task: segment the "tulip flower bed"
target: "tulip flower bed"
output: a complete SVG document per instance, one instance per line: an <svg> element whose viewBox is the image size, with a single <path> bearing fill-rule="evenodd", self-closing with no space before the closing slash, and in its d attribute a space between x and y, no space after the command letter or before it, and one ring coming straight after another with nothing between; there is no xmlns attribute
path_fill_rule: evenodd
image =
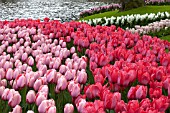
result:
<svg viewBox="0 0 170 113"><path fill-rule="evenodd" d="M82 11L80 14L80 18L81 18L92 15L105 12L110 11L118 10L122 7L121 6L120 4L111 4L111 5L96 7L97 8L93 8L89 10Z"/></svg>
<svg viewBox="0 0 170 113"><path fill-rule="evenodd" d="M167 12L159 12L156 14L152 13L148 14L148 13L142 15L138 14L135 14L123 16L115 17L113 16L109 18L104 17L102 18L98 18L87 20L80 20L80 22L85 22L93 26L100 25L105 26L116 25L117 27L121 27L125 29L128 28L134 28L136 24L137 25L144 26L149 24L150 23L157 21L159 21L165 19L170 19L170 14Z"/></svg>
<svg viewBox="0 0 170 113"><path fill-rule="evenodd" d="M145 0L145 3L148 5L170 5L170 0Z"/></svg>
<svg viewBox="0 0 170 113"><path fill-rule="evenodd" d="M160 32L162 30L166 30L170 28L170 20L169 19L165 19L165 20L158 21L151 23L147 24L149 25L144 26L136 25L135 28L129 28L131 29L127 28L125 29L128 30L132 32L132 33L136 33L136 32L140 34L147 34L151 33Z"/></svg>
<svg viewBox="0 0 170 113"><path fill-rule="evenodd" d="M117 27L113 25L109 26L99 26L93 27L86 23L74 22L75 21L62 23L56 20L50 20L46 17L44 21L28 19L28 20L20 19L22 20L17 19L13 21L1 21L0 24L0 93L0 111L16 113L65 113L114 113L160 113L169 112L170 102L170 53L168 52L170 48L170 43L167 41L163 41L158 38L154 38L145 35L141 37L136 33L134 34Z"/></svg>

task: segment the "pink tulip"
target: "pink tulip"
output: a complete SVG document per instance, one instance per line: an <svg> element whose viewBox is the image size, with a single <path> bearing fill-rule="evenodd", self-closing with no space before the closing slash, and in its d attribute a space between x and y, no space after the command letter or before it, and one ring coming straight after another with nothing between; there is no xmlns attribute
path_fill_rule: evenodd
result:
<svg viewBox="0 0 170 113"><path fill-rule="evenodd" d="M72 54L74 54L76 50L75 51L75 47L71 47L70 52Z"/></svg>
<svg viewBox="0 0 170 113"><path fill-rule="evenodd" d="M36 95L36 97L35 102L37 106L39 106L43 100L47 100L47 94L44 92L38 92Z"/></svg>
<svg viewBox="0 0 170 113"><path fill-rule="evenodd" d="M37 91L40 87L42 85L43 85L44 82L43 81L41 78L38 78L35 82L33 86L35 88L33 89Z"/></svg>
<svg viewBox="0 0 170 113"><path fill-rule="evenodd" d="M28 110L27 113L34 113L34 111L30 110Z"/></svg>
<svg viewBox="0 0 170 113"><path fill-rule="evenodd" d="M50 99L51 100L43 100L39 106L38 105L38 110L40 113L44 113L48 112L51 113L49 111L50 107L51 107L55 106L55 104L54 100ZM54 109L56 113L56 109L54 107L52 110L52 107L50 111L53 111L52 113L54 112L54 111Z"/></svg>
<svg viewBox="0 0 170 113"><path fill-rule="evenodd" d="M0 86L2 86L6 87L7 85L7 80L6 79L2 79L0 82Z"/></svg>
<svg viewBox="0 0 170 113"><path fill-rule="evenodd" d="M38 91L39 92L46 92L44 93L48 94L49 90L47 85L41 85Z"/></svg>
<svg viewBox="0 0 170 113"><path fill-rule="evenodd" d="M48 108L47 113L56 113L56 106L52 106Z"/></svg>
<svg viewBox="0 0 170 113"><path fill-rule="evenodd" d="M52 69L50 70L46 71L48 72L44 75L47 79L47 82L51 83L55 83L54 82L56 75L56 70Z"/></svg>
<svg viewBox="0 0 170 113"><path fill-rule="evenodd" d="M5 87L4 86L0 86L0 97L1 97L5 89Z"/></svg>
<svg viewBox="0 0 170 113"><path fill-rule="evenodd" d="M22 54L22 58L21 56L22 61L26 61L28 57L28 55L29 54L26 53Z"/></svg>
<svg viewBox="0 0 170 113"><path fill-rule="evenodd" d="M63 74L66 72L66 66L65 65L61 65L59 69L59 71L62 75Z"/></svg>
<svg viewBox="0 0 170 113"><path fill-rule="evenodd" d="M2 68L0 68L0 77L2 80L5 76L5 70Z"/></svg>
<svg viewBox="0 0 170 113"><path fill-rule="evenodd" d="M65 74L65 79L66 77L67 81L74 79L75 75L73 71L74 70L67 70Z"/></svg>
<svg viewBox="0 0 170 113"><path fill-rule="evenodd" d="M67 80L64 76L60 76L58 79L56 88L60 90L65 90L67 87L67 83L68 85Z"/></svg>
<svg viewBox="0 0 170 113"><path fill-rule="evenodd" d="M73 82L75 81L71 81L70 83L69 81L68 89L72 97L76 97L80 95L80 84L76 83Z"/></svg>
<svg viewBox="0 0 170 113"><path fill-rule="evenodd" d="M85 84L87 80L87 73L85 71L81 70L82 71L78 71L77 74L77 82L81 84Z"/></svg>
<svg viewBox="0 0 170 113"><path fill-rule="evenodd" d="M64 113L73 113L74 111L74 106L71 104L66 104L64 107Z"/></svg>
<svg viewBox="0 0 170 113"><path fill-rule="evenodd" d="M36 97L35 92L34 90L30 90L30 92L29 90L26 96L26 99L27 103L31 104L35 102L35 95Z"/></svg>
<svg viewBox="0 0 170 113"><path fill-rule="evenodd" d="M22 88L25 87L26 83L26 79L25 75L21 74L17 76L16 80L16 84L18 88Z"/></svg>
<svg viewBox="0 0 170 113"><path fill-rule="evenodd" d="M17 105L13 108L13 109L12 113L22 113L22 109L21 106Z"/></svg>
<svg viewBox="0 0 170 113"><path fill-rule="evenodd" d="M10 98L8 102L9 106L14 107L17 105L19 105L21 101L21 95L19 93L15 93L17 94L13 94L15 95L11 98Z"/></svg>
<svg viewBox="0 0 170 113"><path fill-rule="evenodd" d="M61 59L60 58L56 58L53 64L53 68L56 69L58 69L61 64Z"/></svg>
<svg viewBox="0 0 170 113"><path fill-rule="evenodd" d="M28 64L29 66L33 66L34 65L34 61L33 57L29 56L31 57L28 57Z"/></svg>

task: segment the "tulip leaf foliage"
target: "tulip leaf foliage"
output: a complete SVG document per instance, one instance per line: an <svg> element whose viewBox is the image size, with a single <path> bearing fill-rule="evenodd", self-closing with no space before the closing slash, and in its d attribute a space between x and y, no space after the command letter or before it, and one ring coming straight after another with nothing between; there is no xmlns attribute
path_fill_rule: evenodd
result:
<svg viewBox="0 0 170 113"><path fill-rule="evenodd" d="M114 25L106 26L99 26L101 25L92 26L86 23L73 21L62 23L56 20L51 20L45 17L44 21L28 19L18 19L11 21L0 21L0 103L0 111L13 113L159 113L170 112L170 45L169 41L162 40L156 37L152 37L148 35L141 36L137 33L132 33Z"/></svg>

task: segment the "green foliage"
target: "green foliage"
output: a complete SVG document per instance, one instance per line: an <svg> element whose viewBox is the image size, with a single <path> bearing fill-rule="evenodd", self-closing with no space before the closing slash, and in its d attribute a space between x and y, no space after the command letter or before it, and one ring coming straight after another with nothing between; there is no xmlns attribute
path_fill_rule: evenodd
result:
<svg viewBox="0 0 170 113"><path fill-rule="evenodd" d="M125 6L124 10L129 10L140 7L144 6L144 1L142 0L131 0L125 4Z"/></svg>
<svg viewBox="0 0 170 113"><path fill-rule="evenodd" d="M163 29L161 31L158 32L151 32L151 33L149 33L148 35L153 36L153 37L155 36L161 38L161 39L165 39L166 36L168 36L166 39L167 40L170 41L170 36L167 35L170 35L170 28L168 28L167 30ZM163 38L164 37L164 38Z"/></svg>

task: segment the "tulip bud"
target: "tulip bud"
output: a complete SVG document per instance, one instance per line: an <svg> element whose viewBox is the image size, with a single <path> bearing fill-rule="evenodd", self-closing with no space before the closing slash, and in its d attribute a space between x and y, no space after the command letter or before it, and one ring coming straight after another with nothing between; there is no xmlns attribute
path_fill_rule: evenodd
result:
<svg viewBox="0 0 170 113"><path fill-rule="evenodd" d="M33 66L34 65L34 61L33 57L30 56L28 59L28 65Z"/></svg>
<svg viewBox="0 0 170 113"><path fill-rule="evenodd" d="M12 81L13 75L13 71L11 68L7 69L6 78L6 79L10 81L11 79Z"/></svg>
<svg viewBox="0 0 170 113"><path fill-rule="evenodd" d="M27 103L31 104L35 102L35 95L36 97L35 92L34 90L30 90L30 92L29 90L26 96L26 99Z"/></svg>
<svg viewBox="0 0 170 113"><path fill-rule="evenodd" d="M65 90L67 87L67 80L64 76L60 76L58 79L56 88L60 90Z"/></svg>
<svg viewBox="0 0 170 113"><path fill-rule="evenodd" d="M27 113L34 113L34 111L30 110L28 110Z"/></svg>
<svg viewBox="0 0 170 113"><path fill-rule="evenodd" d="M85 84L87 80L87 73L81 70L80 73L78 70L77 75L77 82L81 84Z"/></svg>
<svg viewBox="0 0 170 113"><path fill-rule="evenodd" d="M22 109L21 106L17 105L13 108L13 109L12 113L22 113Z"/></svg>
<svg viewBox="0 0 170 113"><path fill-rule="evenodd" d="M39 92L45 92L47 95L49 90L47 85L41 85L38 91Z"/></svg>
<svg viewBox="0 0 170 113"><path fill-rule="evenodd" d="M22 88L25 87L26 83L26 79L25 75L21 74L17 76L19 77L16 78L16 84L18 88Z"/></svg>
<svg viewBox="0 0 170 113"><path fill-rule="evenodd" d="M5 87L4 86L0 86L0 97L1 97L5 89Z"/></svg>
<svg viewBox="0 0 170 113"><path fill-rule="evenodd" d="M47 94L44 92L38 92L36 95L36 97L35 102L37 106L39 106L43 100L47 100Z"/></svg>
<svg viewBox="0 0 170 113"><path fill-rule="evenodd" d="M28 57L28 55L29 54L26 53L22 54L21 60L24 61L26 61Z"/></svg>
<svg viewBox="0 0 170 113"><path fill-rule="evenodd" d="M71 104L66 104L64 108L64 113L73 113L74 111L74 106Z"/></svg>
<svg viewBox="0 0 170 113"><path fill-rule="evenodd" d="M9 106L14 107L17 105L19 105L21 101L21 95L19 93L15 93L13 97L9 99L8 104Z"/></svg>

